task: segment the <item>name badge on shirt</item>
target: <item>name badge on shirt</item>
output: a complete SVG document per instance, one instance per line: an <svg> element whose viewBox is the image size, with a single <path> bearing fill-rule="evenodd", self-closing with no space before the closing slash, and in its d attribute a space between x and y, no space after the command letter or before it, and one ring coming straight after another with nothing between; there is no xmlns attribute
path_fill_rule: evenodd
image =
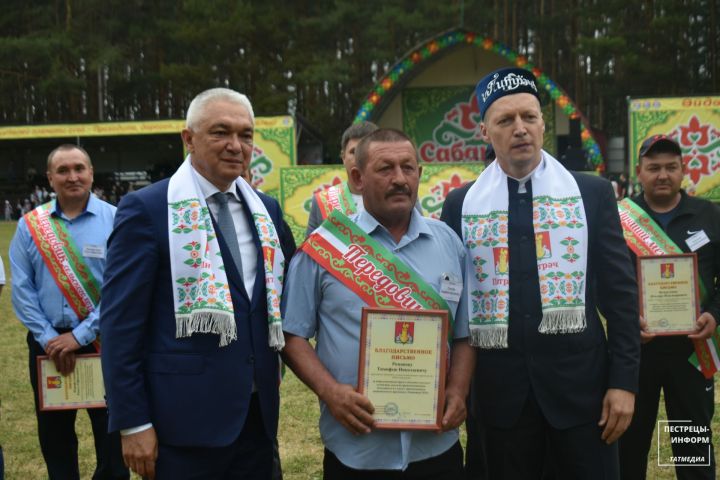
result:
<svg viewBox="0 0 720 480"><path fill-rule="evenodd" d="M692 252L694 252L706 244L710 242L710 241L704 230L699 230L685 240L686 243Z"/></svg>
<svg viewBox="0 0 720 480"><path fill-rule="evenodd" d="M88 245L83 246L83 257L105 259L105 246L99 245Z"/></svg>
<svg viewBox="0 0 720 480"><path fill-rule="evenodd" d="M459 302L462 292L463 285L461 279L452 274L446 273L441 274L441 282L440 294L446 301L455 303Z"/></svg>

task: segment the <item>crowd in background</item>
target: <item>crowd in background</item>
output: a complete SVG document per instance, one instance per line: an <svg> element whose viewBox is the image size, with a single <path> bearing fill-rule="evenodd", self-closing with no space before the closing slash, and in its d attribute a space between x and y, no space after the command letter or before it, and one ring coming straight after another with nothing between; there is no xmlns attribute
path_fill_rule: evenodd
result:
<svg viewBox="0 0 720 480"><path fill-rule="evenodd" d="M22 195L13 199L5 199L3 206L3 219L6 221L17 220L30 211L38 206L47 202L55 198L55 192L43 186L35 185L26 195ZM112 184L105 185L97 184L93 186L93 192L97 197L114 205L117 205L122 197L129 192L134 190L132 183L125 181L117 181Z"/></svg>
<svg viewBox="0 0 720 480"><path fill-rule="evenodd" d="M632 184L625 173L618 174L613 174L607 175L608 180L610 181L614 189L616 198L618 201L624 198L632 196L634 193L634 189Z"/></svg>
<svg viewBox="0 0 720 480"><path fill-rule="evenodd" d="M19 198L4 200L3 217L4 221L17 220L25 214L38 206L51 200L55 197L55 193L50 189L36 185L27 195L24 195ZM131 182L123 181L115 181L113 184L103 185L99 183L93 186L93 192L97 197L114 205L117 205L122 197L129 192L134 190L134 186ZM610 180L615 191L617 200L620 200L633 195L633 186L624 172L619 174L611 174L606 177Z"/></svg>
<svg viewBox="0 0 720 480"><path fill-rule="evenodd" d="M45 187L35 185L28 195L17 198L13 201L5 198L3 207L4 221L16 220L39 205L51 200L55 197L55 193Z"/></svg>

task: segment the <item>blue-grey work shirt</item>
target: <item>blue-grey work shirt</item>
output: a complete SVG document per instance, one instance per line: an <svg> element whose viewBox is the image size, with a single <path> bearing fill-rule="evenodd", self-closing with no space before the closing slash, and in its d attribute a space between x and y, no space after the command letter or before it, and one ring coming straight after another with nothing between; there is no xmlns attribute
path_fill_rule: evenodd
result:
<svg viewBox="0 0 720 480"><path fill-rule="evenodd" d="M34 339L45 349L49 340L59 335L56 329L71 329L74 336L80 345L86 345L94 341L99 331L99 305L84 321L80 321L57 285L35 244L24 218L21 218L10 246L9 254L12 278L12 303L17 317L33 335ZM112 230L116 207L97 198L91 193L85 211L72 220L67 218L54 200L51 215L64 223L89 270L101 286L105 266L106 242Z"/></svg>
<svg viewBox="0 0 720 480"><path fill-rule="evenodd" d="M317 338L316 354L338 383L357 385L361 323L361 309L367 304L302 251L298 251L291 263L283 296L283 329L288 333L305 338ZM458 439L458 431L454 430L440 434L432 431L399 431L375 430L366 435L354 435L337 422L324 403L320 402L321 413L319 427L323 443L343 464L354 469L367 470L371 469L404 470L410 463L438 456L448 450ZM464 266L465 250L456 234L445 224L437 220L425 218L414 209L408 230L397 244L388 231L366 210L351 217L359 227L392 252L440 293L442 278L449 277L464 284ZM454 318L453 337L457 339L468 338L469 329L464 287L459 302L447 301Z"/></svg>

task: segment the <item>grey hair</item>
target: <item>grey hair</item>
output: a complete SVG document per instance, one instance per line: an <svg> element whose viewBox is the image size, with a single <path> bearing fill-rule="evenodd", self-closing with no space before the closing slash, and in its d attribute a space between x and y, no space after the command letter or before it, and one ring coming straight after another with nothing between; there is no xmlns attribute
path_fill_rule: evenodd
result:
<svg viewBox="0 0 720 480"><path fill-rule="evenodd" d="M207 105L214 101L226 101L238 104L246 108L254 125L254 112L250 101L247 96L231 89L223 88L211 88L200 93L193 99L188 107L186 115L186 128L193 130L197 125Z"/></svg>

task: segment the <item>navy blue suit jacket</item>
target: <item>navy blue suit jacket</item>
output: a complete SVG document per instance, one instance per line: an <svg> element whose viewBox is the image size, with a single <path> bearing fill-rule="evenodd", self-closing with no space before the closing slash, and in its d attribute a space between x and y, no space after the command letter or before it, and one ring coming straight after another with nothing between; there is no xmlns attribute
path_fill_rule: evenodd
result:
<svg viewBox="0 0 720 480"><path fill-rule="evenodd" d="M197 333L188 338L176 339L168 237L167 193L169 180L165 179L124 197L117 210L114 229L109 239L102 297L101 329L103 370L109 413L109 431L115 431L152 423L161 443L178 446L218 447L228 445L238 437L245 423L254 379L259 397L267 437L274 438L277 432L279 371L278 354L269 348L264 276L261 250L257 233L250 223L257 250L257 272L252 300L248 296L233 261L225 261L237 325L238 339L221 348L218 335ZM294 251L294 240L286 229L278 202L262 193L258 193L278 230L287 262ZM231 258L223 239L217 231L223 259ZM242 202L246 215L251 218L246 202Z"/></svg>
<svg viewBox="0 0 720 480"><path fill-rule="evenodd" d="M562 429L599 421L604 394L609 387L637 392L640 347L637 286L620 225L615 198L610 183L604 179L572 172L579 187L586 215L589 241L586 282L586 310L587 328L581 332L570 334L539 334L538 328L542 315L534 247L530 247L529 268L517 277L513 276L513 260L517 261L525 256L514 253L513 235L510 231L510 316L508 336L509 349L488 350L478 349L477 363L473 385L473 409L478 417L495 427L510 428L517 421L531 388L546 418L553 427ZM462 238L461 214L463 202L471 183L451 192L445 201L441 218ZM598 314L598 309L607 320L607 336ZM513 210L511 205L509 227L513 228ZM527 236L532 239L532 225L528 224L531 234Z"/></svg>

